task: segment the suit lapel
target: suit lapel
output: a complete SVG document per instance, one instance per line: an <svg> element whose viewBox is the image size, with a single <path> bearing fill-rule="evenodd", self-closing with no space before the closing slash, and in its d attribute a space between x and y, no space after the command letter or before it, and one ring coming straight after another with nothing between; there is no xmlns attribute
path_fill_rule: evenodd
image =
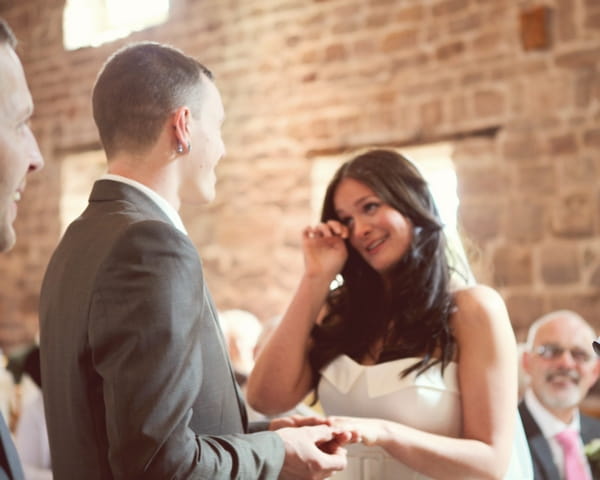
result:
<svg viewBox="0 0 600 480"><path fill-rule="evenodd" d="M560 475L558 470L555 465L550 447L537 424L525 404L522 401L519 406L519 411L523 424L524 429L529 443L534 468L535 480L560 480Z"/></svg>
<svg viewBox="0 0 600 480"><path fill-rule="evenodd" d="M0 479L6 478L22 480L24 476L16 449L12 440L11 434L2 414L0 414L0 446L1 450L0 455L0 475ZM1 471L5 469L5 473ZM2 475L4 473L7 475Z"/></svg>
<svg viewBox="0 0 600 480"><path fill-rule="evenodd" d="M600 439L600 423L595 419L589 417L583 414L580 414L581 430L581 435L584 445L596 439Z"/></svg>

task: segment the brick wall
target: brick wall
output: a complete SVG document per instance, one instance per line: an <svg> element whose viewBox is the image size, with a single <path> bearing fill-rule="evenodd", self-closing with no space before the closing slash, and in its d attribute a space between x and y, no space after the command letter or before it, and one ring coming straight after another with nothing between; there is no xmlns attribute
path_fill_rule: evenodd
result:
<svg viewBox="0 0 600 480"><path fill-rule="evenodd" d="M519 338L534 317L552 308L574 308L600 328L600 27L600 3L596 0L387 0L171 0L171 19L165 24L100 47L64 52L61 37L63 0L0 1L0 14L10 22L21 41L19 49L37 108L32 124L46 160L46 168L31 180L17 220L18 248L0 260L0 345L11 346L29 339L35 331L37 295L45 266L59 236L60 169L63 156L99 146L91 115L89 96L97 70L112 51L131 40L147 39L170 43L194 55L214 71L227 112L224 134L228 154L218 167L218 195L213 205L201 210L183 209L182 216L203 259L209 283L219 308L247 308L264 320L283 311L303 268L298 234L310 218L310 168L314 157L372 145L408 146L443 140L453 142L461 198L460 217L479 280L499 288L506 300Z"/></svg>

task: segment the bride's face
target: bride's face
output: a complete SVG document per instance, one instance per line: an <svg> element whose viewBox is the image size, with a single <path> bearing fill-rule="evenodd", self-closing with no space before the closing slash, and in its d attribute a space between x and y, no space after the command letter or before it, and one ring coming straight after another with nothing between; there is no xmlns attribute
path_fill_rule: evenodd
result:
<svg viewBox="0 0 600 480"><path fill-rule="evenodd" d="M350 178L345 178L338 186L333 199L336 213L341 222L349 228L349 242L367 263L375 270L382 275L388 273L403 257L409 249L413 238L413 226L410 220L393 207L383 201L373 190L360 181Z"/></svg>

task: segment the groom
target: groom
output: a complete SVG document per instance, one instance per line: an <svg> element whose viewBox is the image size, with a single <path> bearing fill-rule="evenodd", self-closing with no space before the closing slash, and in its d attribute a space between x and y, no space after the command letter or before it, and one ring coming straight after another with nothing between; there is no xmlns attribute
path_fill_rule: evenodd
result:
<svg viewBox="0 0 600 480"><path fill-rule="evenodd" d="M228 479L326 478L347 464L342 445L353 437L314 419L273 421L271 429L283 426L296 427L250 433L245 405L235 380L212 299L205 282L201 262L177 212L182 203L209 203L215 196L215 166L225 152L220 130L224 115L221 99L210 72L196 60L169 46L146 42L128 46L112 56L100 72L93 91L93 114L108 161L108 173L94 184L86 211L68 227L48 266L42 288L40 306L42 381L53 468L56 479Z"/></svg>

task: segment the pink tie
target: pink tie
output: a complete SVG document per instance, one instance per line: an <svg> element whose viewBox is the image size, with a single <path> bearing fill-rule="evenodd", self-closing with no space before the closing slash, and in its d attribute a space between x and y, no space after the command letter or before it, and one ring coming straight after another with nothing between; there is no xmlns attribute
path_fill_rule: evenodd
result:
<svg viewBox="0 0 600 480"><path fill-rule="evenodd" d="M565 479L568 480L589 480L589 477L585 467L582 463L582 460L579 451L579 433L572 429L565 429L555 437L563 449L564 455Z"/></svg>

